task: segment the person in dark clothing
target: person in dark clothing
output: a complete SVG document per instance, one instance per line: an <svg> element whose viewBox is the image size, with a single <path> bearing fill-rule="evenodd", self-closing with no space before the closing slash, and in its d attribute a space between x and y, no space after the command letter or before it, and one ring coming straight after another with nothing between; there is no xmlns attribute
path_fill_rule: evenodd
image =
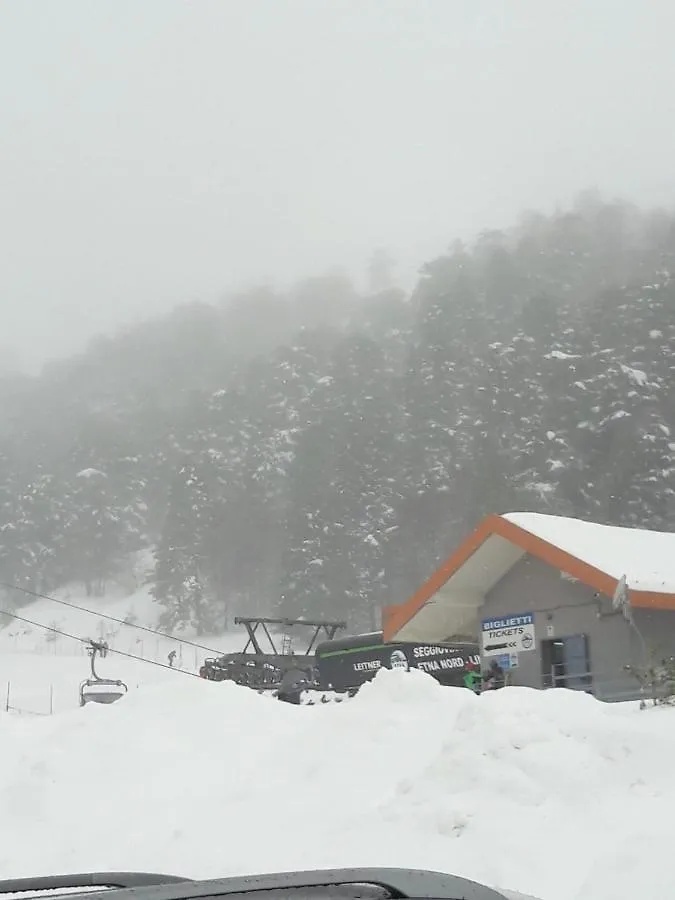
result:
<svg viewBox="0 0 675 900"><path fill-rule="evenodd" d="M299 668L291 668L286 671L282 677L280 685L277 694L277 699L281 701L299 705L304 691L308 689L309 685L309 681L306 672Z"/></svg>
<svg viewBox="0 0 675 900"><path fill-rule="evenodd" d="M505 681L505 677L503 669L496 660L493 660L490 665L486 674L483 679L483 690L492 690L504 687Z"/></svg>
<svg viewBox="0 0 675 900"><path fill-rule="evenodd" d="M176 655L176 652L177 651L173 650L169 652L168 657L168 662L170 667L173 667Z"/></svg>

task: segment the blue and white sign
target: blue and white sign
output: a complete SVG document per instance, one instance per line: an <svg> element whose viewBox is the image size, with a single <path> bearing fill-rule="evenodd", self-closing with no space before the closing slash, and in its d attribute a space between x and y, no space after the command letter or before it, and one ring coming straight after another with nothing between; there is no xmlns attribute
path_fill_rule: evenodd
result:
<svg viewBox="0 0 675 900"><path fill-rule="evenodd" d="M481 624L481 655L485 657L517 654L523 652L533 651L536 647L534 613L528 612L484 619Z"/></svg>
<svg viewBox="0 0 675 900"><path fill-rule="evenodd" d="M518 656L516 653L495 656L498 664L503 671L507 671L518 668Z"/></svg>

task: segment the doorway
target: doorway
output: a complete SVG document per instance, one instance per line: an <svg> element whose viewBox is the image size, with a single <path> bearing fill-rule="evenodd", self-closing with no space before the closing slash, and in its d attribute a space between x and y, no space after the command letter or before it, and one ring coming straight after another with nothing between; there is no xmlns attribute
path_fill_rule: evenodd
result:
<svg viewBox="0 0 675 900"><path fill-rule="evenodd" d="M592 687L592 675L591 671L588 636L584 634L578 634L567 637L543 640L541 653L542 669L542 680L544 688L556 687L589 691Z"/></svg>

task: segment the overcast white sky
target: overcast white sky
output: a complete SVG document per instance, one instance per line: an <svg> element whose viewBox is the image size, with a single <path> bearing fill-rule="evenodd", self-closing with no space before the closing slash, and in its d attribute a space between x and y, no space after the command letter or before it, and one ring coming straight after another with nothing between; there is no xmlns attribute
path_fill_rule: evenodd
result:
<svg viewBox="0 0 675 900"><path fill-rule="evenodd" d="M195 298L210 299L235 287L268 279L283 283L342 263L358 274L375 246L388 247L408 274L444 249L454 237L509 223L524 207L548 208L591 186L638 201L670 205L675 193L675 0L193 0L0 0L0 344L16 344L31 363L79 349L88 336Z"/></svg>

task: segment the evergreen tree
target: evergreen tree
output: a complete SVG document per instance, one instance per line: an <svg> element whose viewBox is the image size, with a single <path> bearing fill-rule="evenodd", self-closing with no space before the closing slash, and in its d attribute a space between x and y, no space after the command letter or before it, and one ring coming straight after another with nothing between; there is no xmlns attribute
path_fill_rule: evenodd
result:
<svg viewBox="0 0 675 900"><path fill-rule="evenodd" d="M209 594L204 548L210 522L210 505L203 479L193 461L186 459L177 471L170 489L167 515L155 556L156 565L152 583L152 594L165 607L160 620L160 626L170 631L177 628L193 627L199 635L211 630L217 625L217 615L213 599Z"/></svg>
<svg viewBox="0 0 675 900"><path fill-rule="evenodd" d="M373 257L365 297L340 272L307 279L285 293L259 287L214 306L200 302L94 342L80 357L47 365L39 377L0 373L0 581L43 592L80 580L92 595L101 593L109 580L131 575L138 549L154 549L153 593L165 607L164 626L212 630L244 612L347 618L355 630L377 626L381 605L404 601L485 513L521 508L641 527L671 529L675 507L675 393L672 389L675 340L675 216L664 210L643 211L587 193L554 215L526 214L513 229L485 232L424 265L411 298L395 288L388 259Z"/></svg>

